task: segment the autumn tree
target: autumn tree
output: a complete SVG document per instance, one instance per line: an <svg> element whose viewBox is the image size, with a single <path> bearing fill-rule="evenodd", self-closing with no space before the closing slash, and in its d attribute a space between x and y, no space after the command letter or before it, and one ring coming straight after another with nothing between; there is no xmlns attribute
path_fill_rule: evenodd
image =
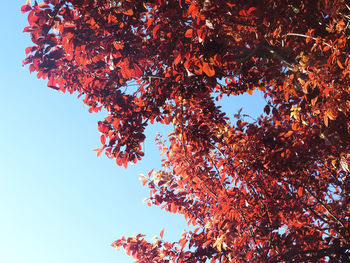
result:
<svg viewBox="0 0 350 263"><path fill-rule="evenodd" d="M185 232L178 242L171 243L161 238L151 243L141 235L118 239L112 246L122 247L139 262L350 262L350 47L350 3L344 0L137 0L46 0L41 3L27 4L22 7L22 12L28 12L28 25L23 31L29 32L34 45L26 48L27 57L24 62L40 78L47 79L48 87L64 92L78 92L91 113L106 109L109 115L98 123L102 145L98 152L116 160L117 164L127 167L129 162L136 162L143 157L142 145L146 126L156 122L174 126L174 130L166 140L159 139L158 143L165 157L162 163L163 170L150 172L142 182L150 188L149 203L157 205L170 212L182 214L195 229ZM261 91L266 99L266 107L257 120L251 120L238 113L233 121L217 106L216 100L245 93L251 94L255 89Z"/></svg>

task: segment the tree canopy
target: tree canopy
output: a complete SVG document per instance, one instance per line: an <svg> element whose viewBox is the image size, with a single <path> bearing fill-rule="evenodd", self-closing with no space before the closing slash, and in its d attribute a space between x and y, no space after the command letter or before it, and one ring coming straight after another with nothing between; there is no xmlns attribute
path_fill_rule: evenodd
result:
<svg viewBox="0 0 350 263"><path fill-rule="evenodd" d="M153 243L140 234L134 237L123 237L112 244L116 247L122 247L139 262L344 262L350 259L350 44L350 4L344 0L251 0L46 0L41 3L27 3L21 10L28 13L28 26L23 30L30 33L33 46L27 47L24 63L40 78L47 79L48 87L70 93L78 92L91 113L106 109L109 115L98 123L102 145L97 155L104 153L126 168L129 162L135 163L143 157L142 145L146 126L157 122L174 126L174 131L165 139L159 138L157 142L164 156L162 170L150 172L142 181L150 188L149 204L159 205L167 211L182 214L194 228L182 235L178 242L170 243L163 239L163 232ZM240 111L235 115L236 121L230 120L215 102L225 96L233 96L246 93L250 94L255 90L262 92L266 99L266 107L257 120L246 119Z"/></svg>

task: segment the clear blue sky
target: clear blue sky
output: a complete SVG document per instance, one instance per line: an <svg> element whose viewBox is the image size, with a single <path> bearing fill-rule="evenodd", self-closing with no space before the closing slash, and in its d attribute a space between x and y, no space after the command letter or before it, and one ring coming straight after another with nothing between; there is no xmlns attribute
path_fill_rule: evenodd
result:
<svg viewBox="0 0 350 263"><path fill-rule="evenodd" d="M100 146L97 121L103 118L103 114L89 114L86 107L73 95L59 93L46 87L46 83L29 74L28 68L22 68L21 63L25 55L24 50L26 46L31 45L29 35L21 32L26 25L26 16L21 14L20 7L26 0L6 1L2 2L0 56L1 97L0 116L1 123L0 134L0 263L94 263L98 262L109 263L114 262L123 263L133 262L132 258L127 257L123 250L117 251L109 245L118 237L144 233L151 238L165 228L164 238L174 242L188 226L182 216L167 213L156 207L150 208L141 202L148 194L147 188L143 188L138 178L140 173L147 174L150 169L160 167L160 157L153 140L158 131L166 135L163 128L159 126L150 127L147 131L144 160L126 170L117 166L114 161L103 157L97 158L92 149ZM226 99L223 103L224 108L233 113L243 106L243 112L256 116L257 112L261 113L264 105L263 98L256 96L241 96L237 99Z"/></svg>

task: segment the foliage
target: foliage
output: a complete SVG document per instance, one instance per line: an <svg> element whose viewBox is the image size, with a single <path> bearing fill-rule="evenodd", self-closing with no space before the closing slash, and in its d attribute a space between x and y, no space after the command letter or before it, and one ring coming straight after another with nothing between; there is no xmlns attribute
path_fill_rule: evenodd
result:
<svg viewBox="0 0 350 263"><path fill-rule="evenodd" d="M27 57L24 62L37 77L47 79L49 88L81 94L92 113L105 108L109 115L97 126L101 134L102 148L97 151L115 159L118 165L127 166L129 162L137 162L143 155L141 144L145 140L144 131L146 126L155 122L173 125L174 129L166 141L159 139L158 143L165 157L162 164L163 170L151 173L142 180L150 189L149 204L159 205L169 212L182 214L196 229L184 233L178 242L170 243L161 238L149 243L142 235L118 239L112 246L122 247L139 262L344 262L350 259L350 215L349 202L350 180L350 8L346 0L287 0L283 1L263 0L118 0L46 0L42 3L27 4L22 7L22 12L29 12L28 18L29 26L23 30L30 33L34 46L26 48ZM251 94L256 89L264 93L267 103L263 114L256 121L247 122L240 113L236 114L237 122L232 123L214 102L226 95Z"/></svg>

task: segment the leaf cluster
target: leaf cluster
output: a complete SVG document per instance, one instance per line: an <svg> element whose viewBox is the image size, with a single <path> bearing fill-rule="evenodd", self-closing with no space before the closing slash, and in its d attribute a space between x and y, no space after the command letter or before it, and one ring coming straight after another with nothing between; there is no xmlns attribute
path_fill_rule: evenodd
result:
<svg viewBox="0 0 350 263"><path fill-rule="evenodd" d="M158 140L163 156L163 170L149 173L142 183L150 188L149 204L159 205L167 211L182 214L197 229L184 233L177 243L163 241L163 231L153 243L140 236L118 239L112 246L122 247L139 262L345 262L350 259L350 117L350 7L342 0L235 1L211 0L46 0L41 3L27 4L22 7L22 12L28 12L28 25L23 31L29 32L34 46L26 48L27 57L24 62L37 77L47 79L49 88L71 93L78 92L91 113L106 109L109 115L98 123L102 147L97 149L98 155L103 153L125 167L131 162L135 163L143 157L142 145L146 125L158 122L175 127L166 142ZM255 90L263 92L267 102L264 112L257 120L248 123L240 113L236 114L237 122L231 123L227 115L214 103L224 95L233 96L245 93L251 94Z"/></svg>

